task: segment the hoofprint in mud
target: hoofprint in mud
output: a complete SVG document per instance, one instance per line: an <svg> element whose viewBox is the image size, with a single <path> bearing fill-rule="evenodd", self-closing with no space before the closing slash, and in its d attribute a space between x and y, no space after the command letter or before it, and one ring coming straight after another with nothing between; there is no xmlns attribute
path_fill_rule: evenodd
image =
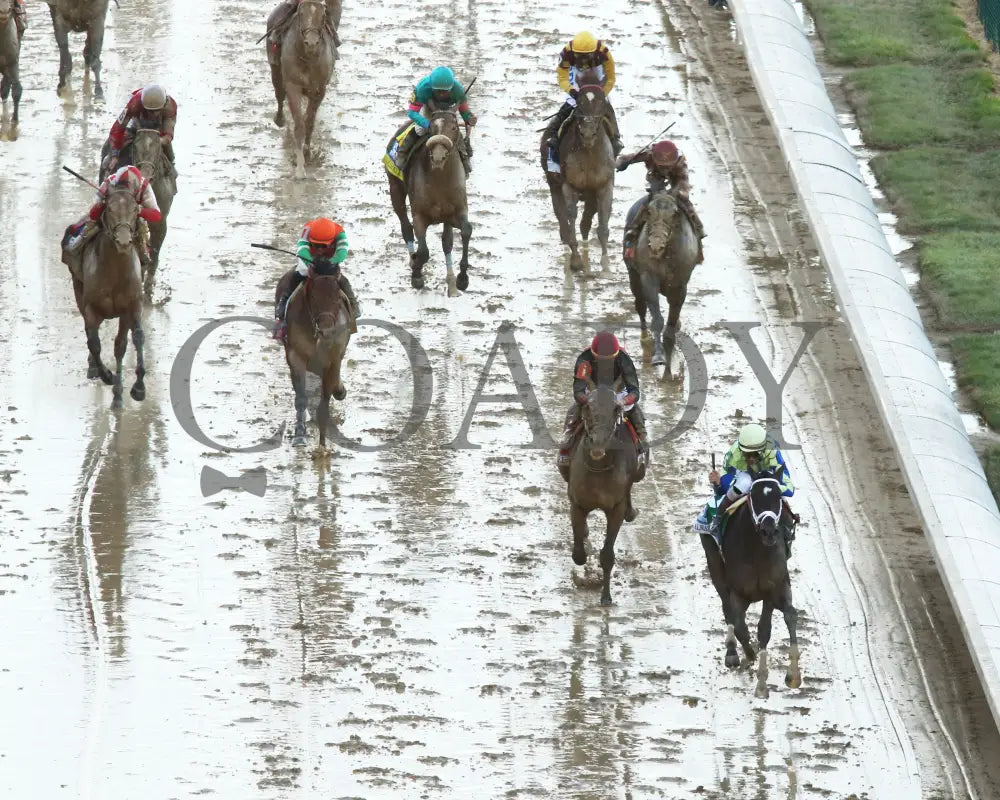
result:
<svg viewBox="0 0 1000 800"><path fill-rule="evenodd" d="M93 190L63 176L61 163L94 164L118 104L64 106L51 92L25 92L19 140L1 143L0 218L19 220L0 240L1 385L0 518L10 522L0 541L3 670L0 786L10 797L178 795L340 796L454 797L534 794L773 797L995 797L997 737L940 583L836 310L799 218L780 158L725 22L699 4L651 6L612 0L600 16L619 68L614 101L627 146L640 145L678 115L675 134L692 166L693 197L710 233L684 307L684 330L706 358L711 391L695 427L667 437L686 405L684 381L659 382L659 370L640 369L654 461L633 495L641 516L619 534L611 610L571 580L571 537L554 449L522 448L534 437L516 403L483 403L465 420L502 320L507 321L551 431L569 402L572 358L600 327L609 326L637 354L630 293L621 264L584 264L586 278L569 274L537 160L536 124L552 111L555 55L571 33L590 24L572 6L481 2L462 8L395 2L348 7L341 25L342 53L314 131L315 158L302 182L291 177L292 143L270 123L268 67L257 44L268 7L153 0L109 11L102 78L108 98L125 98L139 75L158 80L179 100L176 149L184 189L176 197L152 305L145 307L147 398L109 415L106 388L87 382L79 318L54 231L89 207ZM705 463L745 419L765 416L764 393L740 346L719 320L758 321L751 338L776 377L793 358L806 319L826 322L784 387L783 423L803 524L792 564L804 685L754 701L754 676L723 668L724 629L691 519L705 499ZM192 412L217 449L185 433L170 401L171 366L188 337L212 319L271 315L274 282L291 264L249 251L250 240L292 246L303 222L322 213L344 223L354 250L344 266L368 315L406 331L428 357L415 377L406 348L383 328L362 325L347 353L334 456L315 462L272 435L293 417L281 347L251 322L224 324L204 340L190 375ZM416 78L449 57L458 75L478 74L476 168L469 181L476 281L462 297L446 298L441 257L431 253L426 291L414 292L378 159ZM50 29L33 23L25 35L29 87L58 71ZM266 493L200 492L204 467L232 476L266 469ZM404 444L377 450L406 426L415 384L432 385L424 419ZM617 235L644 176L620 177L610 225ZM501 347L479 394L513 393Z"/></svg>

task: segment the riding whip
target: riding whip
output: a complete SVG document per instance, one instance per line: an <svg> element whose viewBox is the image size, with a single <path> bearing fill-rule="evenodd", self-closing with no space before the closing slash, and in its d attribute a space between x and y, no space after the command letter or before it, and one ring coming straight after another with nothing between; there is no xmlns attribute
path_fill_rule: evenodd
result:
<svg viewBox="0 0 1000 800"><path fill-rule="evenodd" d="M641 153L643 153L665 133L676 124L676 120L658 134L648 143L635 154L625 165L626 167L637 161Z"/></svg>
<svg viewBox="0 0 1000 800"><path fill-rule="evenodd" d="M96 190L100 191L99 187L78 173L63 164L62 168L70 174L80 180L86 183Z"/></svg>
<svg viewBox="0 0 1000 800"><path fill-rule="evenodd" d="M303 256L295 252L263 243L251 243L251 247L274 251L296 256L300 258L307 263L312 263L312 259L306 256Z"/></svg>

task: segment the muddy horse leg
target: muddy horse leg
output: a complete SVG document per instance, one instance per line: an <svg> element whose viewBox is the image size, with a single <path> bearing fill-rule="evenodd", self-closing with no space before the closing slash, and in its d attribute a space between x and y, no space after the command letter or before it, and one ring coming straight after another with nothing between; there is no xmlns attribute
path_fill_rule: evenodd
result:
<svg viewBox="0 0 1000 800"><path fill-rule="evenodd" d="M571 500L570 512L574 541L572 556L574 563L579 566L585 565L587 561L587 556L585 546L585 542L589 534L587 519L589 512L586 511Z"/></svg>
<svg viewBox="0 0 1000 800"><path fill-rule="evenodd" d="M50 4L49 9L53 24L54 34L60 55L59 78L56 93L62 95L67 86L68 79L72 70L72 60L69 49L68 36L68 28L61 19L54 4Z"/></svg>
<svg viewBox="0 0 1000 800"><path fill-rule="evenodd" d="M709 534L700 534L701 542L706 555L707 565L711 580L720 598L725 622L727 626L725 666L734 668L739 666L740 660L736 648L736 640L734 634L734 622L725 575L725 566L722 556L713 536Z"/></svg>
<svg viewBox="0 0 1000 800"><path fill-rule="evenodd" d="M411 286L416 289L420 289L424 287L423 268L429 259L429 249L426 241L427 223L421 214L415 212L413 220L413 226L416 243L416 250L411 256Z"/></svg>
<svg viewBox="0 0 1000 800"><path fill-rule="evenodd" d="M592 193L588 193L583 200L583 206L579 228L582 243L586 244L589 240L593 218L597 212L597 205L596 198Z"/></svg>
<svg viewBox="0 0 1000 800"><path fill-rule="evenodd" d="M310 95L307 99L307 106L305 116L304 151L309 159L313 161L313 154L311 142L316 118L319 107L325 97L326 87L321 87L315 96Z"/></svg>
<svg viewBox="0 0 1000 800"><path fill-rule="evenodd" d="M756 658L756 653L751 642L746 620L746 614L749 604L744 598L734 591L730 589L729 596L730 607L732 612L732 624L734 634L742 646L747 659L751 662Z"/></svg>
<svg viewBox="0 0 1000 800"><path fill-rule="evenodd" d="M627 496L622 498L619 502L607 515L607 524L605 540L600 555L600 562L603 572L603 579L601 601L602 606L612 606L612 599L610 587L611 576L615 561L614 547L618 533L623 522L626 511Z"/></svg>
<svg viewBox="0 0 1000 800"><path fill-rule="evenodd" d="M686 298L687 287L686 285L672 289L667 293L668 307L668 316L662 342L664 349L665 361L668 374L670 373L670 364L676 341L676 336L682 307Z"/></svg>
<svg viewBox="0 0 1000 800"><path fill-rule="evenodd" d="M410 222L406 206L406 186L397 177L390 175L388 179L390 195L392 206L400 224L401 234L411 256L415 251L414 235L413 228Z"/></svg>
<svg viewBox="0 0 1000 800"><path fill-rule="evenodd" d="M133 322L131 330L133 343L136 350L137 357L136 370L136 380L130 391L130 396L137 401L141 401L145 399L146 392L144 382L145 369L144 360L144 332L141 322L141 317L136 315Z"/></svg>
<svg viewBox="0 0 1000 800"><path fill-rule="evenodd" d="M772 600L766 599L762 603L762 607L758 627L758 649L757 682L755 690L755 697L766 699L770 694L767 686L768 668L767 647L770 641L774 606Z"/></svg>
<svg viewBox="0 0 1000 800"><path fill-rule="evenodd" d="M99 332L101 321L99 317L88 309L84 314L85 330L92 367L97 369L97 376L106 384L110 386L113 382L113 375L101 360L101 346Z"/></svg>
<svg viewBox="0 0 1000 800"><path fill-rule="evenodd" d="M460 232L462 243L462 257L460 261L460 269L456 285L459 290L464 291L468 288L469 281L468 277L469 261L469 248L473 227L468 218L467 214L463 214L460 223Z"/></svg>
<svg viewBox="0 0 1000 800"><path fill-rule="evenodd" d="M13 104L13 115L11 119L11 126L12 136L19 123L19 105L22 94L22 85L19 78L19 63L15 63L9 67L9 71L0 82L0 93L4 106L4 112L6 112L6 104L8 92L12 92Z"/></svg>
<svg viewBox="0 0 1000 800"><path fill-rule="evenodd" d="M304 151L305 127L303 109L303 98L301 88L293 84L286 84L286 91L288 103L288 108L293 120L293 130L296 164L296 177L305 178L304 161Z"/></svg>
<svg viewBox="0 0 1000 800"><path fill-rule="evenodd" d="M128 315L122 314L119 318L119 326L114 345L114 352L116 364L113 386L113 399L111 407L115 409L123 408L123 366L130 326Z"/></svg>
<svg viewBox="0 0 1000 800"><path fill-rule="evenodd" d="M296 421L294 430L293 441L293 446L304 446L306 442L306 433L305 418L307 405L306 384L307 362L288 345L286 349L286 358L290 371L292 384L295 396L294 403L296 411Z"/></svg>
<svg viewBox="0 0 1000 800"><path fill-rule="evenodd" d="M319 442L321 450L326 447L326 438L330 416L330 400L331 396L338 400L343 400L347 393L341 379L340 370L342 356L334 358L324 371L322 385L321 396L317 411L317 425L319 429Z"/></svg>
<svg viewBox="0 0 1000 800"><path fill-rule="evenodd" d="M799 665L799 652L796 629L797 621L797 611L792 602L792 596L790 584L787 579L780 598L776 601L775 605L783 614L789 635L789 664L786 672L785 683L790 688L800 688L802 680Z"/></svg>
<svg viewBox="0 0 1000 800"><path fill-rule="evenodd" d="M645 357L649 357L647 350L649 339L649 334L646 317L647 311L647 305L641 278L637 269L633 267L627 267L627 271L630 287L634 300L634 304L636 312L639 318L641 329L640 340L642 344Z"/></svg>
<svg viewBox="0 0 1000 800"><path fill-rule="evenodd" d="M103 87L101 81L101 69L102 65L101 58L105 25L105 19L103 15L99 14L89 23L84 51L85 67L93 71L95 83L93 93L94 98L100 100L104 98Z"/></svg>
<svg viewBox="0 0 1000 800"><path fill-rule="evenodd" d="M583 271L583 262L579 252L579 246L577 241L575 227L579 194L567 183L563 183L562 188L564 203L564 217L560 222L561 237L564 244L569 247L571 252L570 267L572 271Z"/></svg>
<svg viewBox="0 0 1000 800"><path fill-rule="evenodd" d="M597 199L598 217L597 233L602 249L602 268L607 268L610 264L609 242L610 232L610 221L613 199L613 186L608 186L601 193Z"/></svg>
<svg viewBox="0 0 1000 800"><path fill-rule="evenodd" d="M664 322L660 306L659 282L655 276L647 272L642 274L641 281L644 295L651 318L651 325L653 341L653 354L651 360L651 365L658 366L666 364L666 357L661 339Z"/></svg>
<svg viewBox="0 0 1000 800"><path fill-rule="evenodd" d="M441 237L446 266L446 278L448 293L449 297L454 297L458 295L456 283L456 277L453 268L453 258L454 230L451 224L447 223L443 223Z"/></svg>
<svg viewBox="0 0 1000 800"><path fill-rule="evenodd" d="M274 117L274 122L276 126L283 127L285 123L284 110L284 106L286 95L281 66L278 62L277 64L270 64L270 68L271 78L277 105L277 110Z"/></svg>

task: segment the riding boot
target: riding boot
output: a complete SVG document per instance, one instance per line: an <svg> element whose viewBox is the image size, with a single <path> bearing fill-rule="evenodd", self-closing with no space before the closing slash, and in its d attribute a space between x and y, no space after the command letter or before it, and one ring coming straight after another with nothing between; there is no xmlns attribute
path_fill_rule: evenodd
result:
<svg viewBox="0 0 1000 800"><path fill-rule="evenodd" d="M466 139L460 137L458 145L459 154L462 161L466 177L468 178L472 171L471 160L471 150Z"/></svg>
<svg viewBox="0 0 1000 800"><path fill-rule="evenodd" d="M543 145L541 155L541 163L543 171L547 170L551 150L553 162L558 163L559 145L559 131L563 124L568 120L574 109L570 103L566 102L552 118L546 127L543 141L547 146Z"/></svg>
<svg viewBox="0 0 1000 800"><path fill-rule="evenodd" d="M706 236L704 226L689 197L678 197L678 204L687 215L695 231L695 234L698 239L698 255L696 263L702 263L704 259L702 241Z"/></svg>
<svg viewBox="0 0 1000 800"><path fill-rule="evenodd" d="M709 533L715 538L721 549L721 541L723 521L725 514L725 510L730 506L732 502L726 494L723 494L721 498L718 502L714 516L710 526Z"/></svg>
<svg viewBox="0 0 1000 800"><path fill-rule="evenodd" d="M338 282L341 290L347 298L350 305L352 316L352 333L357 333L356 321L360 316L360 307L350 283L346 277L341 273L338 278Z"/></svg>
<svg viewBox="0 0 1000 800"><path fill-rule="evenodd" d="M290 285L277 301L275 309L275 323L272 333L272 338L287 343L287 328L285 320L287 305L292 294L301 282L305 280L305 276L301 275L298 271L295 271Z"/></svg>
<svg viewBox="0 0 1000 800"><path fill-rule="evenodd" d="M401 171L405 168L415 146L421 137L412 128L402 140L391 154L393 158L393 162ZM398 137L399 133L395 135Z"/></svg>
<svg viewBox="0 0 1000 800"><path fill-rule="evenodd" d="M615 111L610 102L606 102L605 107L605 119L609 122L611 129L611 137L615 159L621 153L624 147L623 143L621 139L620 132Z"/></svg>
<svg viewBox="0 0 1000 800"><path fill-rule="evenodd" d="M638 438L638 442L641 452L640 458L644 463L648 464L650 460L650 449L648 443L647 434L645 425L644 416L638 404L635 404L628 413L627 417L635 431Z"/></svg>
<svg viewBox="0 0 1000 800"><path fill-rule="evenodd" d="M628 267L632 268L635 256L635 248L639 233L646 219L649 196L647 195L643 200L642 204L629 225L626 227L623 239L623 259Z"/></svg>

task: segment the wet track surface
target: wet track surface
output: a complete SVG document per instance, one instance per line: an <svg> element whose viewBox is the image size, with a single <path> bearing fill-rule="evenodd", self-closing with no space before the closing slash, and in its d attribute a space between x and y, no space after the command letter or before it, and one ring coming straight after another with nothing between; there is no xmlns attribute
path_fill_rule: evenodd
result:
<svg viewBox="0 0 1000 800"><path fill-rule="evenodd" d="M270 3L136 0L110 12L104 53L106 105L81 93L80 37L74 37L73 105L55 96L57 55L46 10L34 7L22 54L22 125L17 142L0 142L0 317L8 323L0 344L0 692L0 789L9 797L655 798L994 797L998 793L997 733L825 278L725 16L679 2L605 5L598 25L572 5L492 2L347 4L340 29L344 47L315 132L321 158L296 182L288 132L273 127L273 99L260 37ZM580 27L596 28L614 50L620 80L612 95L628 148L644 143L668 123L692 165L693 197L711 233L681 320L708 362L708 404L691 431L656 448L651 472L634 494L641 517L619 535L612 609L599 608L595 566L573 568L567 502L552 450L529 449L531 430L515 403L480 405L467 435L474 449L452 449L502 322L509 322L551 433L558 437L574 357L598 327L610 325L637 355L638 333L623 267L618 260L570 275L535 154L541 119L559 108L553 68L560 46ZM368 318L392 322L416 336L431 362L432 398L425 421L405 445L374 451L337 447L326 460L289 444L257 454L222 454L191 439L172 412L169 385L174 358L189 336L213 318L271 315L274 284L289 262L248 247L252 240L292 247L302 222L321 213L344 221L353 250L347 268ZM148 399L112 415L110 388L86 380L86 344L58 243L63 227L88 207L93 191L62 172L61 164L95 175L99 148L128 91L148 77L160 79L179 102L176 148L180 178L146 326ZM722 320L759 322L753 339L774 373L783 375L803 335L793 322L827 322L795 369L784 393L785 427L802 525L792 563L805 682L799 691L783 687L787 634L779 615L773 625L770 699L754 700L752 675L722 667L724 625L691 522L705 498L709 453L726 447L741 420L764 417L764 393ZM473 233L469 292L446 298L438 228L429 237L428 290L414 292L379 158L416 80L441 60L466 81L479 74L470 101L480 118L469 190ZM250 447L293 419L292 392L280 347L253 323L234 323L212 333L197 353L190 383L195 412L205 433L227 447ZM350 343L346 372L348 399L335 407L343 436L368 446L387 441L404 426L413 395L406 351L385 330L368 325ZM640 374L651 434L662 437L681 417L686 385L644 365ZM264 497L224 491L203 498L199 478L205 466L230 474L264 466L268 483ZM617 178L613 239L645 178L635 167ZM501 352L484 391L514 392Z"/></svg>

